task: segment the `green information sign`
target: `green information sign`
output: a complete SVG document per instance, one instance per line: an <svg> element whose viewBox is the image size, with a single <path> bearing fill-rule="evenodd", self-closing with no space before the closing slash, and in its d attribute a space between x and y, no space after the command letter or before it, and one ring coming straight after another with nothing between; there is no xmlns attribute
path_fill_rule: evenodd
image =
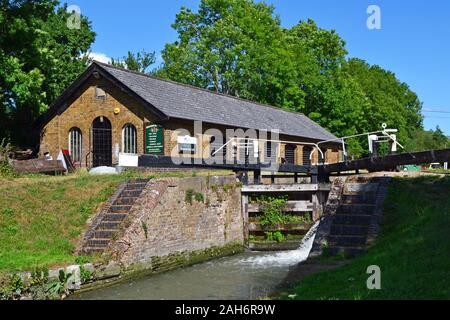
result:
<svg viewBox="0 0 450 320"><path fill-rule="evenodd" d="M157 155L164 155L164 130L162 126L158 125L152 125L146 128L146 154Z"/></svg>

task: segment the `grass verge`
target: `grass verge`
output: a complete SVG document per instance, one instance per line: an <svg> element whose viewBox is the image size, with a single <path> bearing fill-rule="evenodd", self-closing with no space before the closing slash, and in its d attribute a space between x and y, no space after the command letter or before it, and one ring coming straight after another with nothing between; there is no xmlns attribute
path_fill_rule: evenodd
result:
<svg viewBox="0 0 450 320"><path fill-rule="evenodd" d="M365 254L354 259L344 266L336 269L321 272L308 276L287 293L282 293L281 298L334 300L335 299L355 300L366 299L450 299L450 178L422 177L413 179L395 178L389 188L388 196L385 203L384 220L381 233L378 238L375 245ZM367 268L372 265L378 265L381 270L381 290L369 290L366 285L368 277Z"/></svg>
<svg viewBox="0 0 450 320"><path fill-rule="evenodd" d="M189 172L180 172L148 175L132 172L128 172L118 175L90 175L84 172L79 172L71 175L63 176L23 175L17 178L0 178L0 272L22 271L44 266L53 267L76 262L77 258L74 254L74 250L86 227L86 222L114 192L120 183L130 178L147 177L187 177L195 175L211 175L226 174L230 172L220 171L202 172L195 173ZM92 258L82 257L83 262Z"/></svg>

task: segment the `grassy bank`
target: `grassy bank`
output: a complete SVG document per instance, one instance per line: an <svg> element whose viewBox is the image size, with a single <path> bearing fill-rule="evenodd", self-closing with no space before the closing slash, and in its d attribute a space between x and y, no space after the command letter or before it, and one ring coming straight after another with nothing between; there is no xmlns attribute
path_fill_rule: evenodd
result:
<svg viewBox="0 0 450 320"><path fill-rule="evenodd" d="M0 272L26 270L30 270L37 266L57 266L77 262L74 250L86 227L87 221L113 193L119 184L127 179L139 177L151 177L174 176L178 177L193 176L189 173L171 173L150 176L144 174L130 173L118 175L96 176L80 173L64 176L51 177L47 176L24 176L12 179L0 179ZM229 172L210 172L210 174L225 174ZM198 176L208 174L207 172L199 172Z"/></svg>
<svg viewBox="0 0 450 320"><path fill-rule="evenodd" d="M437 178L424 177L412 179L395 179L389 189L388 197L385 203L385 216L381 233L375 245L365 254L351 261L346 265L337 269L317 273L307 277L299 283L288 293L283 294L281 298L309 299L450 299L450 178ZM381 290L368 290L366 284L368 278L367 267L372 265L378 265L381 269Z"/></svg>

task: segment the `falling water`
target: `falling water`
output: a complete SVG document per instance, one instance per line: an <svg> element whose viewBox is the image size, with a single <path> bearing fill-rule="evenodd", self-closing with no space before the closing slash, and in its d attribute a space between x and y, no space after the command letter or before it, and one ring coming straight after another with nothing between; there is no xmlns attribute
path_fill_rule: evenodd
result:
<svg viewBox="0 0 450 320"><path fill-rule="evenodd" d="M312 247L315 237L317 229L319 225L319 221L317 221L311 228L302 240L298 249L297 250L277 252L278 253L268 253L254 257L250 257L242 259L239 263L246 265L254 265L262 267L270 267L274 265L283 266L291 266L299 263L305 261L308 257Z"/></svg>
<svg viewBox="0 0 450 320"><path fill-rule="evenodd" d="M297 250L280 252L248 252L229 257L220 258L207 262L147 277L130 280L113 286L75 295L71 299L131 299L154 300L167 299L180 300L189 299L193 300L210 299L256 299L267 295L274 291L285 278L292 267L301 262L306 260L312 247L319 223L316 223L305 236Z"/></svg>

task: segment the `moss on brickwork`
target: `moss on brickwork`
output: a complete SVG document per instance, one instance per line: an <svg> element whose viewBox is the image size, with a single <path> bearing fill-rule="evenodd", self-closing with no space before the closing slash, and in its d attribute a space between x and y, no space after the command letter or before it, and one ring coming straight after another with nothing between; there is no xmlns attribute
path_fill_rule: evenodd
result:
<svg viewBox="0 0 450 320"><path fill-rule="evenodd" d="M222 246L214 246L209 248L190 252L186 251L173 253L163 257L157 256L153 257L145 262L136 263L126 268L123 273L126 278L142 276L160 273L175 269L181 267L189 266L216 258L228 256L244 252L244 247L242 243L236 242L232 242Z"/></svg>

